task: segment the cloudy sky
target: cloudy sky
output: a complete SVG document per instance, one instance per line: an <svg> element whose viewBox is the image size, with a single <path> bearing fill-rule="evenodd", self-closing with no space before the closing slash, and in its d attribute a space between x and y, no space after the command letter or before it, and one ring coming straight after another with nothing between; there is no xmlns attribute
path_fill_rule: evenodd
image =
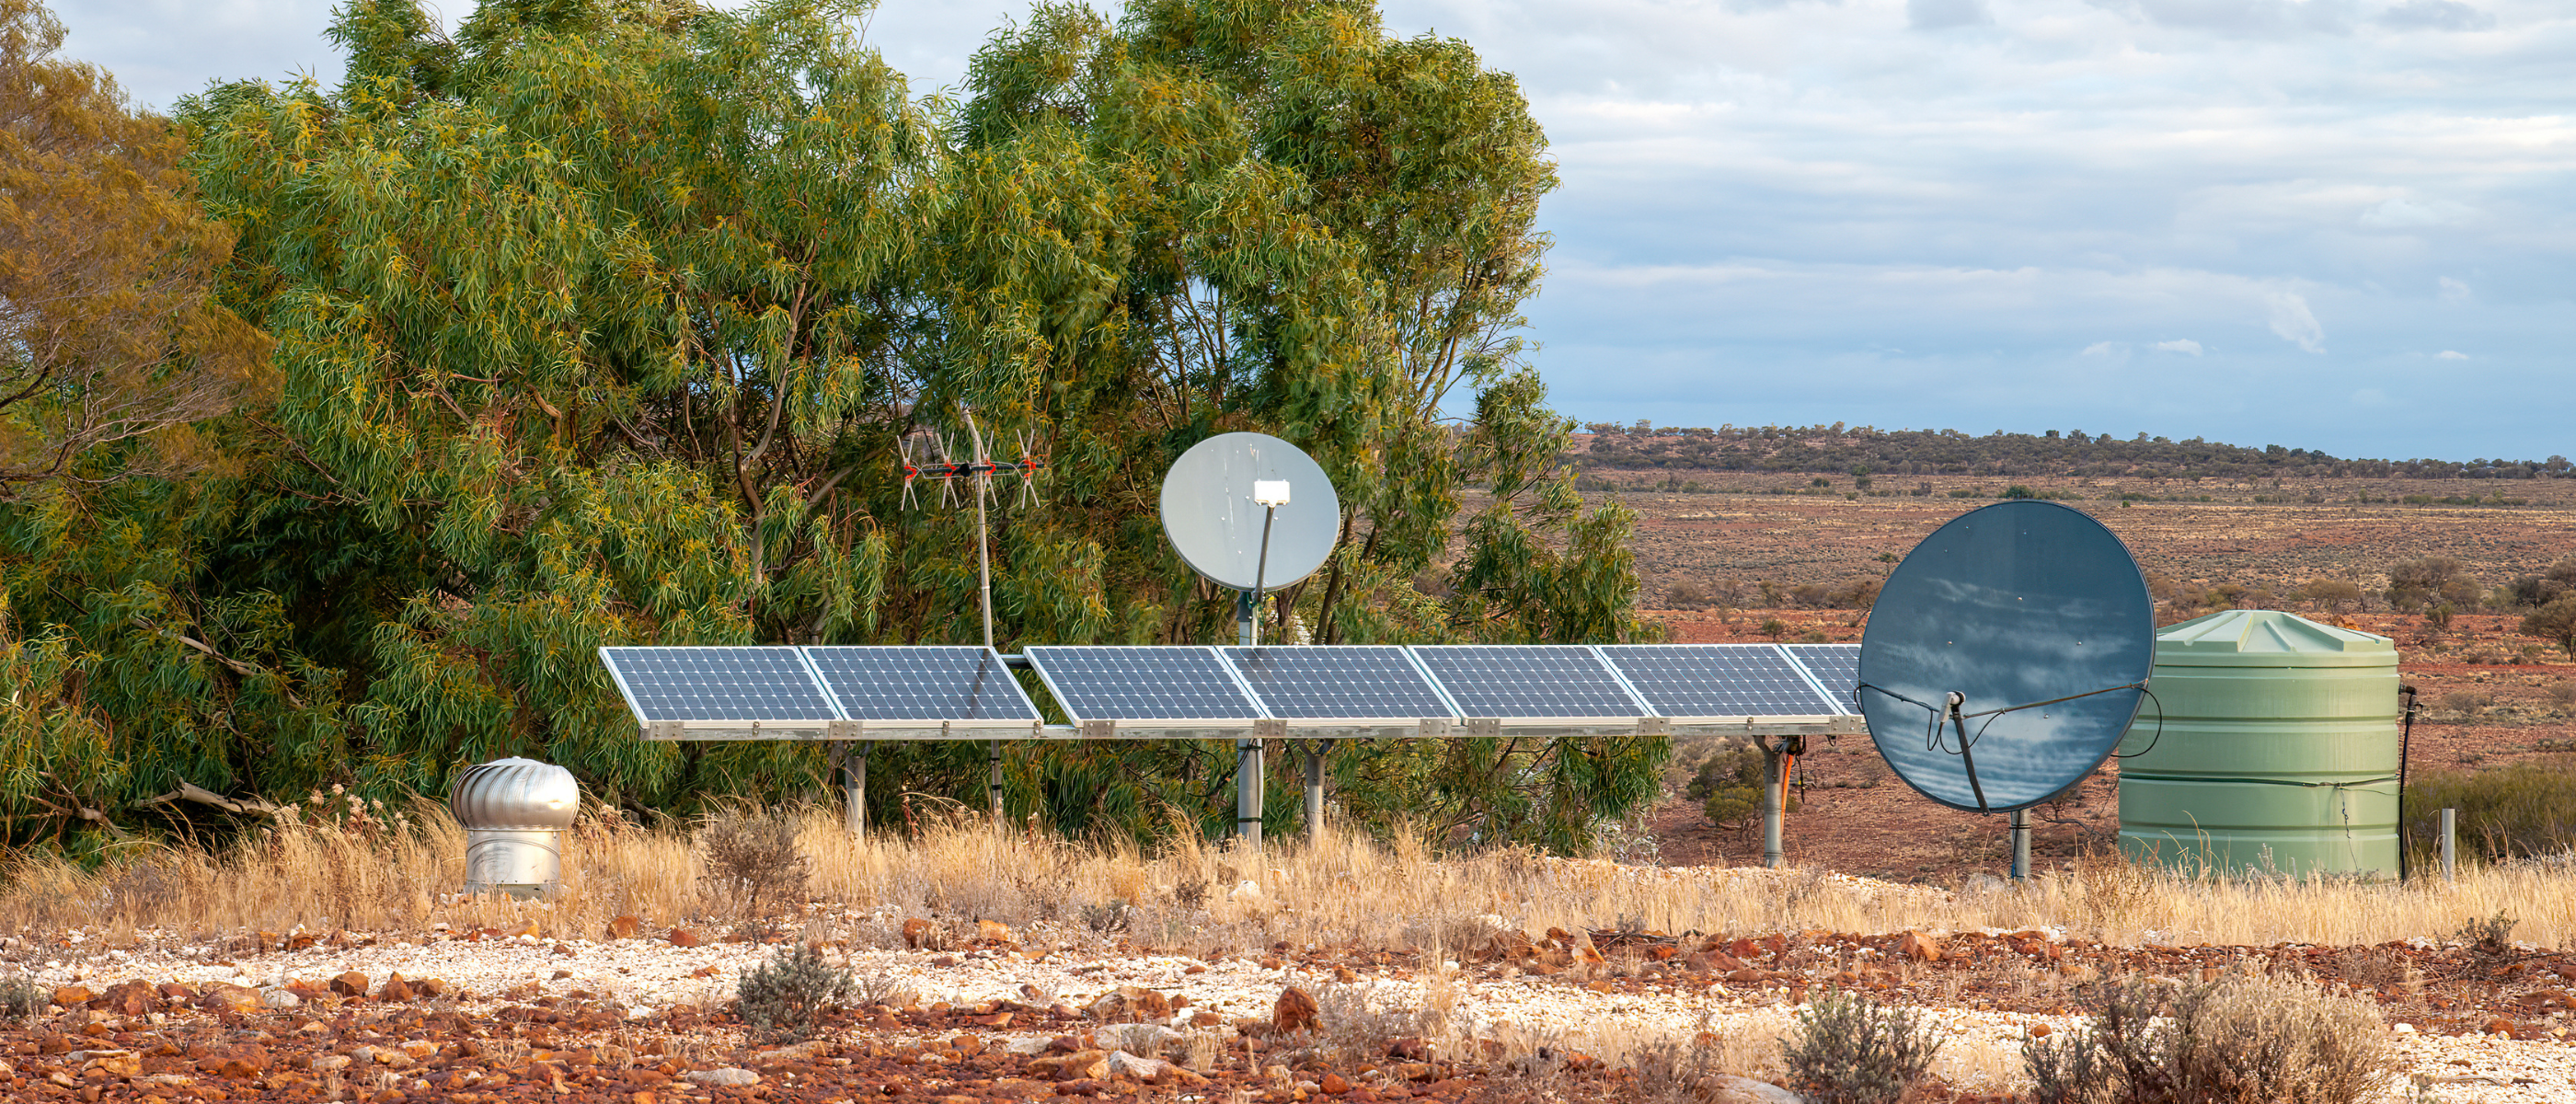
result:
<svg viewBox="0 0 2576 1104"><path fill-rule="evenodd" d="M2576 394L2568 367L2576 306L2576 5L2550 0L1387 0L1389 30L1461 37L1520 80L1552 142L1564 183L1542 218L1556 242L1545 292L1529 310L1556 404L1577 418L1685 425L1846 423L1972 431L2068 429L2319 448L2342 456L2539 458L2576 452ZM55 0L72 33L67 53L108 65L144 101L162 104L215 78L338 74L338 59L319 36L329 5L315 0ZM866 35L925 90L953 83L984 34L1023 5L884 0Z"/></svg>

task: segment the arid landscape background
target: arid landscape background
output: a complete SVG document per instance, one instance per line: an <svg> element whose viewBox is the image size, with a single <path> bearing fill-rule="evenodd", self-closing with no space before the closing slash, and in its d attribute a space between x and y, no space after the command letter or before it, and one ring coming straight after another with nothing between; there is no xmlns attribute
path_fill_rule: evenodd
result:
<svg viewBox="0 0 2576 1104"><path fill-rule="evenodd" d="M2559 645L2520 633L2521 611L2458 612L2440 629L2422 613L2393 611L2385 596L2392 564L2431 557L2452 558L2486 592L2576 554L2576 479L2412 479L2406 478L1876 475L1864 489L1848 473L1605 470L1584 467L1587 495L1637 511L1636 551L1645 604L1678 642L1860 640L1869 611L1799 603L1800 587L1828 602L1881 578L1934 528L2016 486L2090 512L2123 538L2157 588L2161 621L2207 613L2213 589L2247 607L2284 609L2395 638L2403 677L2424 703L2408 756L2413 768L2483 769L2560 756L2576 729L2576 712L2551 698L2576 672ZM1791 860L1853 873L1953 885L1976 871L2000 871L2006 859L2003 819L1956 812L1926 801L1889 775L1865 737L1845 737L1800 760L1801 801L1786 835ZM1668 773L1668 797L1649 821L1661 861L1673 864L1759 864L1758 837L1713 827L1682 792L1698 747L1686 747ZM2063 861L2116 839L2116 760L2063 806L2041 810L2035 846L2042 857ZM2352 583L2363 597L2328 608L2301 595L2318 578ZM2518 504L2442 505L2502 497Z"/></svg>

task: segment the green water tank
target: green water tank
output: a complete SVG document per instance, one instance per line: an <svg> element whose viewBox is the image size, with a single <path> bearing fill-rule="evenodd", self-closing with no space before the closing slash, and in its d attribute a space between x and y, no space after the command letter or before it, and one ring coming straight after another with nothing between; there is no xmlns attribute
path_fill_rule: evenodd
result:
<svg viewBox="0 0 2576 1104"><path fill-rule="evenodd" d="M2310 873L2394 877L2397 872L2398 773L2400 752L2398 656L2391 639L2272 611L2230 610L2171 625L2159 631L2148 700L2123 743L2119 786L2122 850L2134 859L2164 863L2185 871Z"/></svg>

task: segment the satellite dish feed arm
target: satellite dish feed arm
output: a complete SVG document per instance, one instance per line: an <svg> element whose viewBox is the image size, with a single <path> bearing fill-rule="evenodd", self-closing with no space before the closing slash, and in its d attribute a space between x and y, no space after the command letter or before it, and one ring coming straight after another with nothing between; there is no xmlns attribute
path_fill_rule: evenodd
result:
<svg viewBox="0 0 2576 1104"><path fill-rule="evenodd" d="M1964 704L1964 695L1957 691L1949 691L1945 697L1943 712L1936 721L1935 732L1936 742L1940 725L1955 724L1959 725L1960 747L1959 754L1974 797L1981 812L1991 812L1974 764L1972 749L1973 741L1967 733L1961 709Z"/></svg>

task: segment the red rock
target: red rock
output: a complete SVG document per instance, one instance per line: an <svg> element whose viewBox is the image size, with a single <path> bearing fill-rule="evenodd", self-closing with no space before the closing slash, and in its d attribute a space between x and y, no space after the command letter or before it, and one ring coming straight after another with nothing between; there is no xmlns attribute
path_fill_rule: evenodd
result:
<svg viewBox="0 0 2576 1104"><path fill-rule="evenodd" d="M2503 1018L2497 1018L2489 1021L2483 1028L2484 1033L2493 1035L2512 1036L2515 1030L2514 1025L2511 1021Z"/></svg>
<svg viewBox="0 0 2576 1104"><path fill-rule="evenodd" d="M397 972L391 974L375 996L377 1000L390 1003L407 1003L415 998L414 988Z"/></svg>
<svg viewBox="0 0 2576 1104"><path fill-rule="evenodd" d="M913 917L905 919L901 930L907 946L913 949L921 949L939 942L934 935L936 926L925 918Z"/></svg>
<svg viewBox="0 0 2576 1104"><path fill-rule="evenodd" d="M199 1006L210 1011L229 1011L237 1013L248 1013L258 1011L264 1007L263 997L256 989L227 983L208 985L198 999Z"/></svg>
<svg viewBox="0 0 2576 1104"><path fill-rule="evenodd" d="M608 932L611 939L626 939L633 938L641 932L643 925L641 918L632 914L619 916L609 921Z"/></svg>
<svg viewBox="0 0 2576 1104"><path fill-rule="evenodd" d="M255 1045L239 1045L225 1048L198 1060L197 1069L201 1072L231 1079L246 1079L260 1075L270 1069L271 1057L266 1050Z"/></svg>
<svg viewBox="0 0 2576 1104"><path fill-rule="evenodd" d="M1314 999L1301 988L1292 986L1285 988L1275 1003L1271 1022L1274 1030L1283 1034L1299 1031L1310 1031L1316 1028L1319 1009Z"/></svg>
<svg viewBox="0 0 2576 1104"><path fill-rule="evenodd" d="M331 979L329 986L331 991L341 996L351 998L365 998L370 987L370 979L362 972L350 971Z"/></svg>
<svg viewBox="0 0 2576 1104"><path fill-rule="evenodd" d="M1319 1083L1319 1087L1322 1092L1331 1095L1337 1095L1347 1092L1351 1086L1344 1078L1337 1074L1326 1073Z"/></svg>
<svg viewBox="0 0 2576 1104"><path fill-rule="evenodd" d="M96 994L85 986L73 985L58 988L53 995L53 1003L66 1008L82 1006L95 999Z"/></svg>
<svg viewBox="0 0 2576 1104"><path fill-rule="evenodd" d="M1903 934L1896 949L1910 959L1918 961L1937 962L1944 957L1944 948L1937 939L1909 931Z"/></svg>
<svg viewBox="0 0 2576 1104"><path fill-rule="evenodd" d="M700 934L694 930L685 927L673 929L669 935L668 940L672 945L680 947L696 947L702 945L704 941Z"/></svg>

